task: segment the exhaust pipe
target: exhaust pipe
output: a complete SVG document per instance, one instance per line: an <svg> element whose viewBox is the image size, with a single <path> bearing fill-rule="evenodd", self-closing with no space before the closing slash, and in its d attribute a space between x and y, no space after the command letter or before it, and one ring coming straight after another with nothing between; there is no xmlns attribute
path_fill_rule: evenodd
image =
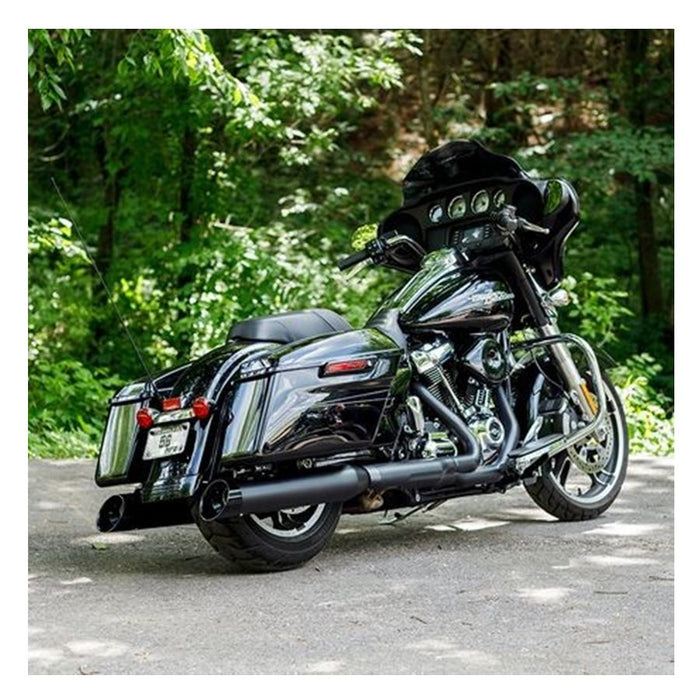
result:
<svg viewBox="0 0 700 700"><path fill-rule="evenodd" d="M344 502L368 490L382 490L394 487L411 488L437 487L463 483L463 479L476 469L480 458L475 455L464 455L456 457L443 457L430 460L415 460L385 463L363 466L348 465L337 471L291 479L244 485L234 489L223 479L212 481L205 490L200 501L200 516L204 521L227 520L244 514L266 512L327 502ZM477 477L473 483L478 483L482 480Z"/></svg>
<svg viewBox="0 0 700 700"><path fill-rule="evenodd" d="M292 479L243 485L233 489L222 479L211 482L202 495L199 506L201 518L207 522L232 519L245 514L266 512L327 502L345 502L369 489L379 491L391 488L437 488L455 485L462 488L499 482L503 477L508 456L519 440L519 427L502 386L494 392L496 403L508 437L502 446L500 456L494 465L486 469L477 469L481 462L481 450L478 442L461 419L417 383L414 390L440 417L449 428L454 430L468 454L452 457L391 462L361 466L348 465L337 471Z"/></svg>
<svg viewBox="0 0 700 700"><path fill-rule="evenodd" d="M169 501L150 503L143 503L137 494L120 494L109 497L100 508L97 518L97 527L100 532L111 532L186 524L193 522L193 517L185 500Z"/></svg>

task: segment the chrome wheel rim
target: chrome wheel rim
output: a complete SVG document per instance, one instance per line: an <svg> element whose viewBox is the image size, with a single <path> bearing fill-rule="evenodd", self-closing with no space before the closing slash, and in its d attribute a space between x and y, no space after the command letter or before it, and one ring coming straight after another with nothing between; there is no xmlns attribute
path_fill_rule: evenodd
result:
<svg viewBox="0 0 700 700"><path fill-rule="evenodd" d="M569 500L582 506L594 506L603 501L618 487L624 464L623 433L624 426L620 415L608 394L607 408L608 414L603 427L596 437L585 439L568 450L552 458L549 463L549 477L557 489Z"/></svg>
<svg viewBox="0 0 700 700"><path fill-rule="evenodd" d="M260 529L278 538L289 539L305 535L316 525L325 511L327 504L319 504L285 509L265 514L251 514L247 517Z"/></svg>

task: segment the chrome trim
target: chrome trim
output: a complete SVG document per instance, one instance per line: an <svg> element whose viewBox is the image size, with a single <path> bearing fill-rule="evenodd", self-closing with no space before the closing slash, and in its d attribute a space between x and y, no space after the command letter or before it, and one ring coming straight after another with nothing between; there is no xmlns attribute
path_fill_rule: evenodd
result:
<svg viewBox="0 0 700 700"><path fill-rule="evenodd" d="M123 402L111 405L104 433L102 445L96 469L96 480L98 484L118 483L127 479L136 444L136 437L139 429L136 420L136 412L146 404L144 400L138 399L129 403Z"/></svg>
<svg viewBox="0 0 700 700"><path fill-rule="evenodd" d="M515 461L515 470L521 473L531 464L544 456L551 456L565 450L602 427L603 422L607 413L605 409L605 390L597 358L591 346L581 338L572 334L560 334L527 341L513 346L514 349L530 350L540 347L565 343L572 343L578 346L583 352L590 368L594 392L598 398L598 410L591 422L550 444L520 456Z"/></svg>
<svg viewBox="0 0 700 700"><path fill-rule="evenodd" d="M154 424L157 425L189 420L195 417L194 411L190 408L184 409L177 409L158 413L154 419Z"/></svg>

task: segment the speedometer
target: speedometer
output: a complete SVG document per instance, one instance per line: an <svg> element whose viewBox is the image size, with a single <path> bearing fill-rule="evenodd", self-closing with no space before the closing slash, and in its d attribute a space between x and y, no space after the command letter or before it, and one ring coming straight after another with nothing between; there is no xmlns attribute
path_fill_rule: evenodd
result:
<svg viewBox="0 0 700 700"><path fill-rule="evenodd" d="M471 208L474 213L480 214L485 212L489 209L490 199L488 192L485 190L480 190L472 197L471 204Z"/></svg>
<svg viewBox="0 0 700 700"><path fill-rule="evenodd" d="M448 207L448 214L450 218L455 219L463 217L466 213L467 209L467 203L465 198L460 195L451 200Z"/></svg>

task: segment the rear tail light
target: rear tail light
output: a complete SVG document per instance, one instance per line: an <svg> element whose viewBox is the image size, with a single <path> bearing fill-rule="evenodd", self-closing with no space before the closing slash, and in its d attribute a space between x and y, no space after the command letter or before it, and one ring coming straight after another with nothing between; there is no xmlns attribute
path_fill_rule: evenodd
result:
<svg viewBox="0 0 700 700"><path fill-rule="evenodd" d="M211 411L211 404L206 398L202 397L198 397L193 400L191 408L196 418L203 420L209 416Z"/></svg>
<svg viewBox="0 0 700 700"><path fill-rule="evenodd" d="M349 359L351 360L346 360L328 363L324 367L322 371L322 376L324 376L362 372L371 368L371 362L366 359Z"/></svg>
<svg viewBox="0 0 700 700"><path fill-rule="evenodd" d="M154 414L150 409L146 408L142 408L137 411L136 418L137 423L141 429L147 429L152 427L154 423Z"/></svg>

